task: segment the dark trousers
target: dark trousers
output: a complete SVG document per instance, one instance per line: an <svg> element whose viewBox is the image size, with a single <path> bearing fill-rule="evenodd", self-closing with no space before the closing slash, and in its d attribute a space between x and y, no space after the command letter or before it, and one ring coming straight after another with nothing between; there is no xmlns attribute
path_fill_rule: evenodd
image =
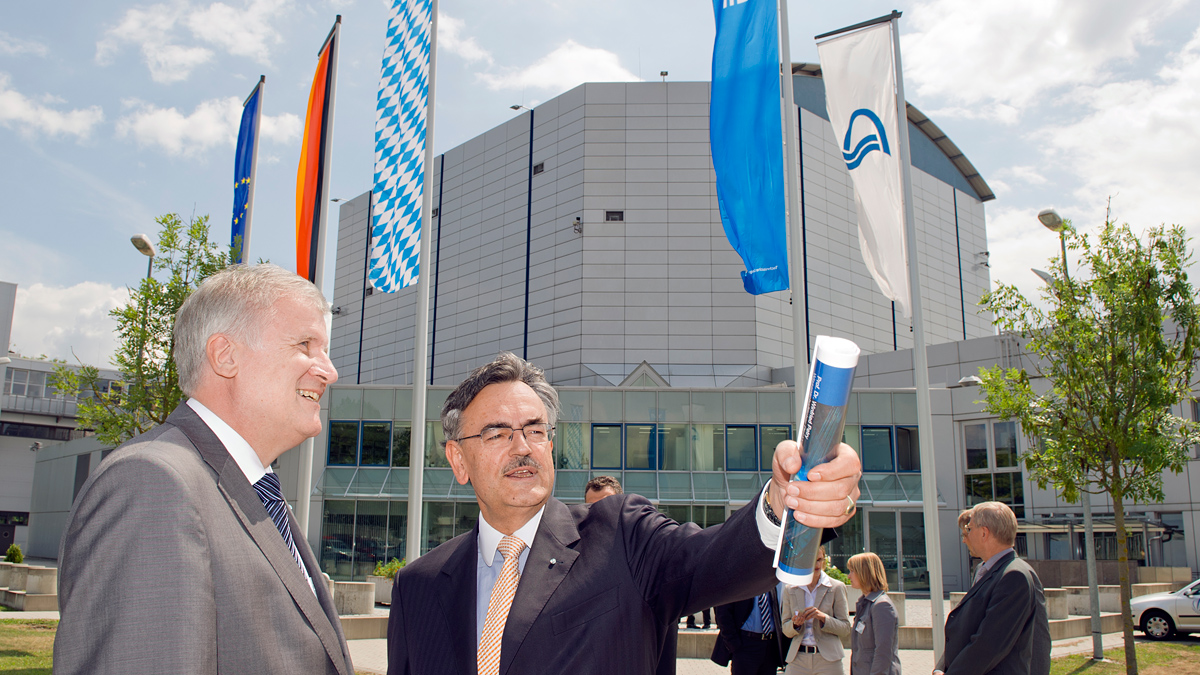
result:
<svg viewBox="0 0 1200 675"><path fill-rule="evenodd" d="M776 639L764 640L760 638L751 637L744 633L732 655L730 663L731 675L774 675L781 664L778 652L778 643Z"/></svg>

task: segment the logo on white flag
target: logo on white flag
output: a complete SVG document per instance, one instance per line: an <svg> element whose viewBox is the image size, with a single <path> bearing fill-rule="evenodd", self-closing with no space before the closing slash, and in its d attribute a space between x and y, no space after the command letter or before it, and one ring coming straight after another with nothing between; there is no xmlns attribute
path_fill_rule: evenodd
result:
<svg viewBox="0 0 1200 675"><path fill-rule="evenodd" d="M855 170L870 151L881 151L885 154L891 155L885 127L877 114L867 108L860 108L853 113L848 124L843 146L843 154L848 170ZM855 128L855 122L861 117L873 124L873 133L863 136L852 152L850 149Z"/></svg>

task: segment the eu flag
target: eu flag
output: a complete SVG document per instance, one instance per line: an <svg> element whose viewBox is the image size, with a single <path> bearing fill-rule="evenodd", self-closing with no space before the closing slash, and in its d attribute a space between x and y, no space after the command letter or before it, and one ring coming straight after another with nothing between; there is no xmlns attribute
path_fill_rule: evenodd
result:
<svg viewBox="0 0 1200 675"><path fill-rule="evenodd" d="M251 214L253 206L253 184L255 172L261 93L265 80L264 75L245 102L235 154L235 169L234 200L231 231L231 242L234 264L244 262L244 255L248 247Z"/></svg>

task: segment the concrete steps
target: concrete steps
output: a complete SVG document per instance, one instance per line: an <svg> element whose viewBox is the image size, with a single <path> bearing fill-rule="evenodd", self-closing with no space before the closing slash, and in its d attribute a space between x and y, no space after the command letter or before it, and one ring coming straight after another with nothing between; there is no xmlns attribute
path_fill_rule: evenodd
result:
<svg viewBox="0 0 1200 675"><path fill-rule="evenodd" d="M4 562L0 562L0 604L18 611L58 611L57 590L57 568Z"/></svg>

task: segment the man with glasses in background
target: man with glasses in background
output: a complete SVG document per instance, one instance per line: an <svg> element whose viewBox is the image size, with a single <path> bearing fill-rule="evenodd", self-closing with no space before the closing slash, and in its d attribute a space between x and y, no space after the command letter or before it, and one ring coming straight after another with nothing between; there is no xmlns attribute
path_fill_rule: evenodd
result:
<svg viewBox="0 0 1200 675"><path fill-rule="evenodd" d="M474 371L449 395L441 411L446 455L459 484L472 483L481 513L476 527L410 563L396 575L388 631L389 674L533 673L555 672L572 674L655 673L670 621L689 612L762 593L774 587L773 552L785 506L795 509L799 521L814 527L835 527L850 518L861 466L855 452L843 443L835 460L811 472L802 489L788 480L801 464L798 445L791 441L781 443L775 453L773 478L761 496L732 515L725 524L702 530L693 523L676 524L638 494L612 496L591 505L568 506L552 497L554 482L553 438L559 397L540 369L507 352Z"/></svg>

